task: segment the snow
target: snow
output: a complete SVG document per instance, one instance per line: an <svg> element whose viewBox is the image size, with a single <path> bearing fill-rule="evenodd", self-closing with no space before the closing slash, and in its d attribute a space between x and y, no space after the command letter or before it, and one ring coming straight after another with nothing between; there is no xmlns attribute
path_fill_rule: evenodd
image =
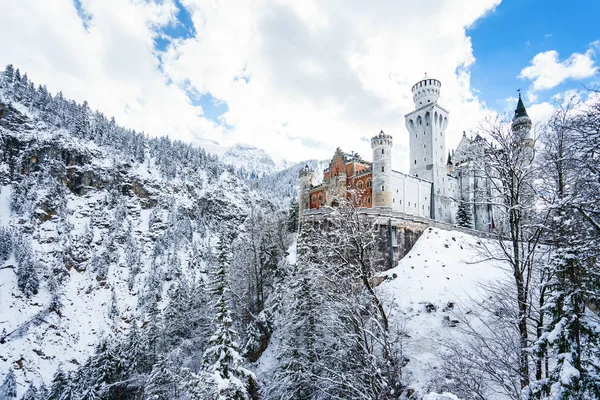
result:
<svg viewBox="0 0 600 400"><path fill-rule="evenodd" d="M560 372L560 376L562 384L566 386L570 386L573 380L579 377L580 375L579 371L575 368L572 365L569 361L570 354L562 354L558 356L564 359L563 364Z"/></svg>
<svg viewBox="0 0 600 400"><path fill-rule="evenodd" d="M425 396L424 396L423 400L460 400L457 396L451 393L445 392L441 394L435 393L436 392L431 392L431 393Z"/></svg>
<svg viewBox="0 0 600 400"><path fill-rule="evenodd" d="M486 260L483 251L483 240L487 246L494 246L493 241L472 236L465 233L428 228L405 257L399 261L398 266L382 274L389 278L377 288L390 306L391 321L398 327L403 327L411 337L406 344L406 355L411 359L404 371L406 381L412 382L410 386L422 393L428 393L429 381L433 376L441 361L439 352L441 339L457 338L458 330L444 323L444 317L452 319L454 314L452 310L459 307L468 308L473 299L483 295L479 285L488 281L509 279L508 274L501 264Z"/></svg>

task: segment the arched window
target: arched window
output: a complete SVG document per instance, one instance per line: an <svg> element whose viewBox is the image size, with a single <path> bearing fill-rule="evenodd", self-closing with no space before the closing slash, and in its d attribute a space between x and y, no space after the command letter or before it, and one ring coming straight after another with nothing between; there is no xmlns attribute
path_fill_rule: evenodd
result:
<svg viewBox="0 0 600 400"><path fill-rule="evenodd" d="M384 150L383 147L381 150L381 154L384 154Z"/></svg>
<svg viewBox="0 0 600 400"><path fill-rule="evenodd" d="M322 194L319 194L318 196L319 202L322 202L323 201L323 197Z"/></svg>
<svg viewBox="0 0 600 400"><path fill-rule="evenodd" d="M371 180L367 180L366 184L367 188L371 187Z"/></svg>
<svg viewBox="0 0 600 400"><path fill-rule="evenodd" d="M363 188L363 184L360 180L357 184L357 189L362 190Z"/></svg>
<svg viewBox="0 0 600 400"><path fill-rule="evenodd" d="M367 197L367 203L370 204L371 204L371 198L369 197Z"/></svg>
<svg viewBox="0 0 600 400"><path fill-rule="evenodd" d="M417 118L417 123L418 125L422 125L422 118L423 117L419 116Z"/></svg>
<svg viewBox="0 0 600 400"><path fill-rule="evenodd" d="M312 201L313 203L316 202L316 195L313 194L312 197Z"/></svg>
<svg viewBox="0 0 600 400"><path fill-rule="evenodd" d="M385 172L384 167L383 165L382 168L382 172Z"/></svg>

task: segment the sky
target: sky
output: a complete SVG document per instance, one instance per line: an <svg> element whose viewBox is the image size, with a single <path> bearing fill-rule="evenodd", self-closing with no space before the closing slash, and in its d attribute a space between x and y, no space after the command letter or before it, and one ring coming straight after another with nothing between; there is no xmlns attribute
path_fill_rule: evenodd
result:
<svg viewBox="0 0 600 400"><path fill-rule="evenodd" d="M394 137L393 167L406 172L408 165L408 137L403 116L414 109L410 88L426 74L443 82L439 103L451 113L447 134L447 148L456 147L463 131L472 132L485 119L510 114L516 105L517 89L521 89L533 122L545 121L559 103L599 81L597 55L600 51L600 32L596 28L600 2L573 0L567 4L554 0L432 0L425 2L411 0L329 1L302 0L0 0L0 65L13 64L37 84L45 84L51 92L62 91L65 97L88 103L125 126L155 136L167 136L200 145L215 141L223 145L246 143L263 149L276 160L295 161L330 158L337 146L371 158L370 137L382 130Z"/></svg>

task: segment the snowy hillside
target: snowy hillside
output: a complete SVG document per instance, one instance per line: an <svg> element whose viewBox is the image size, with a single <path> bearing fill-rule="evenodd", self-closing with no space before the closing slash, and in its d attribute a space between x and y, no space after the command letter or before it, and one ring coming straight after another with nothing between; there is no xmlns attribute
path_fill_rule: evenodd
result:
<svg viewBox="0 0 600 400"><path fill-rule="evenodd" d="M125 336L135 324L139 327L148 323L153 308L162 309L168 305L169 289L179 282L200 282L206 278L213 247L220 232L240 230L254 203L272 209L270 205L251 191L236 173L213 157L188 145L163 139L150 139L119 127L99 114L94 115L59 98L46 98L47 107L66 107L42 114L38 109L4 99L0 90L0 281L0 377L10 369L15 370L18 392L22 394L30 383L49 385L57 368L67 371L82 365L104 338ZM83 114L71 124L65 124L57 116L82 110Z"/></svg>

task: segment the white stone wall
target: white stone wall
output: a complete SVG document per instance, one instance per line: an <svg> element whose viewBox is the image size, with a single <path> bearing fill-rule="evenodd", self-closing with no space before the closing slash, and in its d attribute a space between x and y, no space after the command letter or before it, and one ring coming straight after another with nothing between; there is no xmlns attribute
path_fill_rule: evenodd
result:
<svg viewBox="0 0 600 400"><path fill-rule="evenodd" d="M430 203L431 183L427 181L395 171L393 171L391 176L392 182L392 210L412 215L416 215L427 218L430 218Z"/></svg>

